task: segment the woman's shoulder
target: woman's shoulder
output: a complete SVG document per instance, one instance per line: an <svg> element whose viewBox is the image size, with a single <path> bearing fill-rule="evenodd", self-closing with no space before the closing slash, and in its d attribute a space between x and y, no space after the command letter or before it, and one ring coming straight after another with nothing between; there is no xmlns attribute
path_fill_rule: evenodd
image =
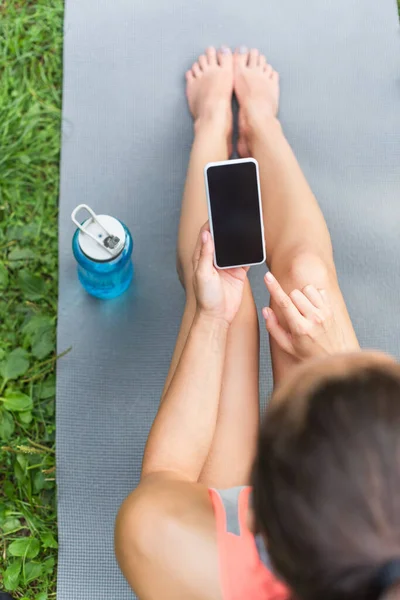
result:
<svg viewBox="0 0 400 600"><path fill-rule="evenodd" d="M138 487L125 501L118 516L116 528L117 553L119 562L128 581L139 596L144 589L149 597L183 597L189 600L222 600L219 578L217 538L214 513L208 489L200 484L179 480L171 474L154 474L144 478ZM124 568L124 555L131 557Z"/></svg>

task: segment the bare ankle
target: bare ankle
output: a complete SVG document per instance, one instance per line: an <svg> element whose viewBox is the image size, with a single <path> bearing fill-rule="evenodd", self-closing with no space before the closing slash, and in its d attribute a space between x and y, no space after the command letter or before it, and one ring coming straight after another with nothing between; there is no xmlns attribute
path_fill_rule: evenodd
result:
<svg viewBox="0 0 400 600"><path fill-rule="evenodd" d="M267 139L274 135L282 133L282 127L280 122L277 117L260 115L254 115L248 119L247 126L247 139L250 148L261 139Z"/></svg>
<svg viewBox="0 0 400 600"><path fill-rule="evenodd" d="M221 134L226 135L232 130L232 119L227 117L223 112L210 111L209 113L205 112L194 121L194 130L196 134L200 131L213 129L216 133L220 132Z"/></svg>
<svg viewBox="0 0 400 600"><path fill-rule="evenodd" d="M218 148L229 156L232 152L232 130L233 128L232 121L226 120L212 116L207 117L203 116L194 121L194 130L195 140L198 140L198 143L203 143L202 140L210 146L210 142L215 149Z"/></svg>

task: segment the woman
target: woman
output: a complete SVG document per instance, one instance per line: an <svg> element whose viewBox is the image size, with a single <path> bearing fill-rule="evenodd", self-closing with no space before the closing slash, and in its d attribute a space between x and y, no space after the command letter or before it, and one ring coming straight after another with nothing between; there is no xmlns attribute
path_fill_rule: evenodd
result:
<svg viewBox="0 0 400 600"><path fill-rule="evenodd" d="M278 122L279 76L258 51L241 48L233 54L226 48L209 48L186 74L188 104L194 119L194 138L183 199L178 241L178 272L186 293L186 308L161 403L145 451L141 483L121 507L116 526L116 553L123 573L140 599L219 600L289 598L289 588L300 598L371 598L392 583L393 565L376 575L382 565L400 553L400 547L382 500L383 476L392 470L381 470L379 447L369 446L369 433L378 427L382 443L383 427L393 428L400 418L396 395L400 390L400 374L391 359L377 353L361 353L336 277L329 233L324 218ZM257 314L245 268L217 271L213 265L213 244L206 224L207 214L202 168L208 162L228 159L232 149L232 93L240 103L238 154L255 158L259 161L269 272L265 279L272 305L263 311L270 337L275 390L259 435L259 407L258 388L259 332ZM391 545L377 540L393 534ZM265 549L266 542L274 569L274 574ZM398 440L391 432L392 451ZM250 481L255 489L250 503ZM361 412L364 430L358 426ZM376 401L381 397L384 409Z"/></svg>

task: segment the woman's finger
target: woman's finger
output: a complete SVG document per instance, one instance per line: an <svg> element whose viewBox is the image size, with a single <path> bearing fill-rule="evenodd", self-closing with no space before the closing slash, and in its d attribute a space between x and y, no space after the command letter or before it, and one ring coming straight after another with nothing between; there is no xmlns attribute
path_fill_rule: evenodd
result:
<svg viewBox="0 0 400 600"><path fill-rule="evenodd" d="M193 268L195 272L197 269L200 257L202 245L202 233L201 231L198 237L194 252L192 261L193 263Z"/></svg>
<svg viewBox="0 0 400 600"><path fill-rule="evenodd" d="M271 337L274 339L280 348L289 354L294 355L295 353L290 334L287 333L284 329L279 323L277 318L274 312L271 308L265 307L262 312L265 319L266 328Z"/></svg>
<svg viewBox="0 0 400 600"><path fill-rule="evenodd" d="M201 227L200 231L195 248L193 256L193 264L194 270L196 270L198 265L201 253L201 251L203 243L202 239L202 235L204 231L210 231L209 221L208 221Z"/></svg>
<svg viewBox="0 0 400 600"><path fill-rule="evenodd" d="M318 290L312 285L310 284L305 286L302 290L302 292L315 307L321 309L324 307L324 300L319 290Z"/></svg>
<svg viewBox="0 0 400 600"><path fill-rule="evenodd" d="M245 280L249 269L249 267L237 267L229 269L224 269L220 274L225 273L238 280L243 281Z"/></svg>
<svg viewBox="0 0 400 600"><path fill-rule="evenodd" d="M289 296L284 291L272 273L268 272L265 276L265 282L272 298L281 310L285 318L290 329L296 329L299 324L304 318L294 304Z"/></svg>
<svg viewBox="0 0 400 600"><path fill-rule="evenodd" d="M200 255L198 263L198 271L201 275L205 276L209 276L213 274L214 268L213 262L214 250L214 245L211 236L210 232L206 230L202 230L200 237L201 241Z"/></svg>
<svg viewBox="0 0 400 600"><path fill-rule="evenodd" d="M296 289L289 294L292 301L299 311L304 317L309 318L315 313L316 309L315 305L311 303L311 302L300 290Z"/></svg>
<svg viewBox="0 0 400 600"><path fill-rule="evenodd" d="M210 232L210 225L208 219L204 224L201 229L201 232L206 231Z"/></svg>

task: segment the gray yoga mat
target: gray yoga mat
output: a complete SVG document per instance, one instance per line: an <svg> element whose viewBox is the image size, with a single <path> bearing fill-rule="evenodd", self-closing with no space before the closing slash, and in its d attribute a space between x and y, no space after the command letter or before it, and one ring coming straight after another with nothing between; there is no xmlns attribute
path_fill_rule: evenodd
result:
<svg viewBox="0 0 400 600"><path fill-rule="evenodd" d="M60 549L57 600L127 600L133 597L119 572L113 556L113 523L119 504L138 482L144 444L158 405L185 299L175 273L175 247L181 196L193 132L184 94L184 72L207 45L258 46L282 75L281 119L288 137L321 204L332 235L340 282L362 346L383 349L400 357L400 136L399 28L395 0L218 0L66 0L65 31L63 133L60 215L60 283L58 337L59 353L72 345L72 351L59 362L57 374L57 466ZM135 284L120 300L101 302L88 297L78 283L70 245L74 229L69 217L73 208L84 201L98 212L110 213L126 222L134 235ZM272 388L266 334L262 334L262 399ZM259 307L266 301L261 268L251 274Z"/></svg>

